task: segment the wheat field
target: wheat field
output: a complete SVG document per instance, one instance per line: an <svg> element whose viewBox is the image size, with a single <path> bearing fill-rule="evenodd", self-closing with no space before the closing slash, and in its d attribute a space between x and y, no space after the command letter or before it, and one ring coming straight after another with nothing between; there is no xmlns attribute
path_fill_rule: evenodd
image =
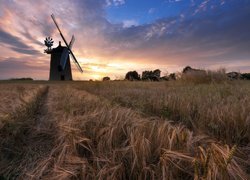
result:
<svg viewBox="0 0 250 180"><path fill-rule="evenodd" d="M114 81L110 82L75 82L49 83L45 82L23 83L0 83L0 179L118 179L245 179L250 179L250 82L244 81L225 81L218 83L188 83L176 81L162 82L139 82Z"/></svg>

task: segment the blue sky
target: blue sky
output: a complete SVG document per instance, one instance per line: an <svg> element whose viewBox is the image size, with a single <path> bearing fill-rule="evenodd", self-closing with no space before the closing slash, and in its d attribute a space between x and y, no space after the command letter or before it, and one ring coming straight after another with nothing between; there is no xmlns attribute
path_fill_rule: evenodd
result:
<svg viewBox="0 0 250 180"><path fill-rule="evenodd" d="M49 15L54 13L67 40L74 34L76 38L73 51L85 72L81 75L72 64L74 79L100 79L104 76L109 76L113 79L123 78L127 71L134 70L140 72L160 68L163 73L178 72L188 65L196 68L211 69L225 68L230 71L250 72L250 0L52 0L25 0L21 1L13 0L0 0L0 44L1 48L0 61L0 79L20 77L32 77L36 79L48 79L50 59L49 55L42 53L46 47L42 44L46 36L50 36L55 40L54 48L61 39Z"/></svg>
<svg viewBox="0 0 250 180"><path fill-rule="evenodd" d="M174 2L176 1L160 0L156 0L152 1L146 0L127 0L126 3L119 5L108 6L107 9L107 19L112 22L115 23L119 23L130 20L131 22L132 20L140 24L146 24L151 23L156 20L162 18L178 16L184 11L191 6L188 0L184 1L185 2L180 1Z"/></svg>

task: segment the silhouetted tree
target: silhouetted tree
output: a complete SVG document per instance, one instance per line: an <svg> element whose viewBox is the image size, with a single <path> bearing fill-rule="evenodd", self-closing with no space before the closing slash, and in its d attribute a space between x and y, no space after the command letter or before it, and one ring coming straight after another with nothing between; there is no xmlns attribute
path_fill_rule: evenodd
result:
<svg viewBox="0 0 250 180"><path fill-rule="evenodd" d="M169 81L169 77L168 76L164 76L160 78L160 80L165 81Z"/></svg>
<svg viewBox="0 0 250 180"><path fill-rule="evenodd" d="M176 74L175 73L171 73L169 76L169 80L176 80Z"/></svg>
<svg viewBox="0 0 250 180"><path fill-rule="evenodd" d="M199 73L203 74L207 72L204 70L199 69L195 69L189 66L187 66L183 69L182 73L184 74L193 73Z"/></svg>
<svg viewBox="0 0 250 180"><path fill-rule="evenodd" d="M9 80L18 81L33 81L33 79L31 78L13 78Z"/></svg>
<svg viewBox="0 0 250 180"><path fill-rule="evenodd" d="M158 81L160 80L160 76L161 72L159 69L157 69L153 71L144 71L142 74L142 80Z"/></svg>
<svg viewBox="0 0 250 180"><path fill-rule="evenodd" d="M140 80L140 76L137 71L131 71L127 73L125 77L125 79L131 81Z"/></svg>
<svg viewBox="0 0 250 180"><path fill-rule="evenodd" d="M243 73L242 75L242 79L246 80L250 80L250 73Z"/></svg>
<svg viewBox="0 0 250 180"><path fill-rule="evenodd" d="M226 74L229 79L232 80L241 79L242 77L241 73L235 72L230 72Z"/></svg>
<svg viewBox="0 0 250 180"><path fill-rule="evenodd" d="M153 71L153 75L157 78L159 79L161 74L161 71L158 69L157 69Z"/></svg>
<svg viewBox="0 0 250 180"><path fill-rule="evenodd" d="M184 73L184 74L189 72L193 70L190 66L186 66L183 70L182 73Z"/></svg>
<svg viewBox="0 0 250 180"><path fill-rule="evenodd" d="M103 77L103 81L110 81L110 77Z"/></svg>

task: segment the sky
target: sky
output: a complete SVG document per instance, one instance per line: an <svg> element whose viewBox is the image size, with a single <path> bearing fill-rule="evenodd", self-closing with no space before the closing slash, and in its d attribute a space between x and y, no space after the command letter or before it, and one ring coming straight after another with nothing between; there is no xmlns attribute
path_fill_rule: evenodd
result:
<svg viewBox="0 0 250 180"><path fill-rule="evenodd" d="M84 72L80 74L72 61L73 79L78 80L100 79L106 75L114 79L122 79L128 71L136 70L140 73L145 70L162 69L162 75L169 73L181 71L187 65L197 68L214 70L220 68L225 68L229 71L250 72L250 0L52 0L0 0L0 79L4 79L24 77L31 77L38 80L47 80L49 76L50 55L44 53L45 48L44 38L51 35L55 42L53 48L57 47L61 38L50 16L53 12L68 42L73 34L76 40L72 49Z"/></svg>

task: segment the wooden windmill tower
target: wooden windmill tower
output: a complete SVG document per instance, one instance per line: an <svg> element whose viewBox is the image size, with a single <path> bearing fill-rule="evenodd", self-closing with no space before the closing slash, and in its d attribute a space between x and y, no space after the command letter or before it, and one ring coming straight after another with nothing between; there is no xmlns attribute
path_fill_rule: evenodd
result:
<svg viewBox="0 0 250 180"><path fill-rule="evenodd" d="M83 71L75 57L71 49L75 40L74 36L72 36L72 38L69 44L68 44L61 31L57 23L53 14L51 16L66 46L62 46L60 41L59 46L56 48L51 49L52 45L53 47L53 42L54 42L51 37L46 37L45 42L45 46L46 44L47 48L44 52L51 55L50 68L50 73L49 80L53 80L57 81L64 80L72 80L72 76L70 60L70 55L81 74Z"/></svg>

